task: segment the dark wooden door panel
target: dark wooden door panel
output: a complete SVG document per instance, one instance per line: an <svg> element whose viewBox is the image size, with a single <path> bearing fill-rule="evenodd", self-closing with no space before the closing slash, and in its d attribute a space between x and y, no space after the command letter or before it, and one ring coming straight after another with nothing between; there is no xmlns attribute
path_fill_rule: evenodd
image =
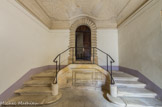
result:
<svg viewBox="0 0 162 107"><path fill-rule="evenodd" d="M90 27L88 27L84 25L79 27L78 27L76 31L76 59L89 60L91 59L91 32L89 28Z"/></svg>

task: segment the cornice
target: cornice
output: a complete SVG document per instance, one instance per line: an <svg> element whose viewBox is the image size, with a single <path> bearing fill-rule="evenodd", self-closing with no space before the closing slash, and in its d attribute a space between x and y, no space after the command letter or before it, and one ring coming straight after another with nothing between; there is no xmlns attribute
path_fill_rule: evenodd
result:
<svg viewBox="0 0 162 107"><path fill-rule="evenodd" d="M135 18L139 17L139 16L150 8L155 4L161 0L149 0L137 10L132 14L123 22L119 25L118 26L117 28L120 30L120 28L121 28L132 22Z"/></svg>

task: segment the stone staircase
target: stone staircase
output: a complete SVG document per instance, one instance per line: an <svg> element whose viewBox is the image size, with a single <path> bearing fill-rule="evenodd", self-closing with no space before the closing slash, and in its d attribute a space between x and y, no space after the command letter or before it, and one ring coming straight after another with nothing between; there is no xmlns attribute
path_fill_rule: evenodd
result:
<svg viewBox="0 0 162 107"><path fill-rule="evenodd" d="M107 95L110 101L116 104L120 107L162 107L162 103L160 100L156 99L157 94L145 88L146 84L143 83L138 81L138 77L135 77L131 75L118 71L113 71L113 76L118 89L118 93L117 97L113 97L108 94ZM30 106L50 104L55 102L59 100L61 98L62 94L60 93L56 96L52 96L52 93L51 84L54 78L56 73L55 70L49 70L42 72L32 76L30 80L24 83L24 84L22 88L15 91L15 96L11 98L2 105L3 106ZM108 92L110 83L109 73L97 65L93 64L72 64L68 66L59 71L58 76L58 82L59 88L77 88L101 90L106 89Z"/></svg>
<svg viewBox="0 0 162 107"><path fill-rule="evenodd" d="M49 70L42 72L35 75L30 78L32 79L24 83L24 86L22 88L15 91L15 96L11 98L2 105L3 106L32 106L39 105L50 104L57 101L57 100L61 98L62 94L60 93L56 96L52 96L51 85L52 82L55 75L55 70Z"/></svg>
<svg viewBox="0 0 162 107"><path fill-rule="evenodd" d="M146 86L147 85L143 83L138 81L138 77L133 76L119 71L113 71L113 75L115 82L115 83L117 86L117 97L113 97L108 94L107 95L107 96L111 102L112 102L119 105L119 106L126 107L162 107L162 101L156 99L157 94L156 93L149 90L145 88Z"/></svg>

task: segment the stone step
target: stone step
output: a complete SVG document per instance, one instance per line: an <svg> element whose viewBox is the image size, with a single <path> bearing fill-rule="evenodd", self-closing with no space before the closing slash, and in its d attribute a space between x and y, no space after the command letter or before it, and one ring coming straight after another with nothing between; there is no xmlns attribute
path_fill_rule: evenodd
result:
<svg viewBox="0 0 162 107"><path fill-rule="evenodd" d="M51 84L53 80L51 79L38 79L34 80L30 80L24 83L24 86L51 86Z"/></svg>
<svg viewBox="0 0 162 107"><path fill-rule="evenodd" d="M74 70L79 71L77 70L82 71L86 71L84 70L89 71L91 72L92 71L97 71L97 69L93 68L88 68L84 67L86 68L78 67L76 68L72 68L72 70Z"/></svg>
<svg viewBox="0 0 162 107"><path fill-rule="evenodd" d="M105 80L101 79L92 79L94 80L90 79L76 79L68 78L67 81L67 83L103 83L103 84L107 82L109 83L109 81L106 81L106 78Z"/></svg>
<svg viewBox="0 0 162 107"><path fill-rule="evenodd" d="M51 95L51 87L25 87L20 89L19 89L15 91L16 94L25 95Z"/></svg>
<svg viewBox="0 0 162 107"><path fill-rule="evenodd" d="M90 80L101 79L99 80L107 78L102 74L102 73L95 69L74 69L72 70L73 74L73 79L81 79L86 80L84 79Z"/></svg>
<svg viewBox="0 0 162 107"><path fill-rule="evenodd" d="M127 97L122 97L122 100L127 103L127 105L126 103L127 107L162 107L162 101L159 100L154 98L141 98Z"/></svg>
<svg viewBox="0 0 162 107"><path fill-rule="evenodd" d="M50 70L36 74L33 76L32 75L32 79L43 78L54 78L56 74L55 71L56 70Z"/></svg>
<svg viewBox="0 0 162 107"><path fill-rule="evenodd" d="M85 82L89 83L93 82L96 83L97 82L102 83L100 82L105 83L105 80L89 80L85 79L84 81L84 79L80 80L81 79L75 79L77 80L73 80L73 82Z"/></svg>
<svg viewBox="0 0 162 107"><path fill-rule="evenodd" d="M133 76L125 73L117 73L113 74L113 77L116 82L116 80L121 81L138 81L138 77Z"/></svg>
<svg viewBox="0 0 162 107"><path fill-rule="evenodd" d="M134 88L132 87L137 88L142 88L146 87L146 84L136 81L122 81L116 80L115 83L118 87L130 87Z"/></svg>
<svg viewBox="0 0 162 107"><path fill-rule="evenodd" d="M141 97L154 98L158 95L157 94L147 89L143 88L128 88L126 87L122 88L124 87L119 87L118 90L118 96L121 97Z"/></svg>
<svg viewBox="0 0 162 107"><path fill-rule="evenodd" d="M96 86L98 84L94 83L75 83L72 85L79 86Z"/></svg>
<svg viewBox="0 0 162 107"><path fill-rule="evenodd" d="M101 81L99 82L93 82L95 81L91 82L93 81L89 82L81 81L83 82L77 82L73 83L73 85L77 85L88 86L95 86L100 87L104 85L106 83Z"/></svg>
<svg viewBox="0 0 162 107"><path fill-rule="evenodd" d="M32 76L31 80L46 80L44 81L49 80L53 81L55 77L35 77L33 78Z"/></svg>
<svg viewBox="0 0 162 107"><path fill-rule="evenodd" d="M49 96L45 95L26 95L16 96L11 98L2 105L5 106L33 106L33 107L38 105L42 105L49 104L53 103L59 100L62 96L62 95L60 92L57 96L47 95Z"/></svg>

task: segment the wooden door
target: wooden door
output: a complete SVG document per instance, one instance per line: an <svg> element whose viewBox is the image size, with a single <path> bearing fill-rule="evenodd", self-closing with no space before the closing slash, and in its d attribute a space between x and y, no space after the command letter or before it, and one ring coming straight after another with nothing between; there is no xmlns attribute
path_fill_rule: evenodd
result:
<svg viewBox="0 0 162 107"><path fill-rule="evenodd" d="M86 60L90 60L91 56L91 41L90 32L85 32L83 36L83 41L84 51L83 56L84 54L84 59Z"/></svg>
<svg viewBox="0 0 162 107"><path fill-rule="evenodd" d="M76 31L76 53L75 51L76 55L76 59L79 60L90 60L91 58L91 32L89 27L84 25L80 26L79 26Z"/></svg>

